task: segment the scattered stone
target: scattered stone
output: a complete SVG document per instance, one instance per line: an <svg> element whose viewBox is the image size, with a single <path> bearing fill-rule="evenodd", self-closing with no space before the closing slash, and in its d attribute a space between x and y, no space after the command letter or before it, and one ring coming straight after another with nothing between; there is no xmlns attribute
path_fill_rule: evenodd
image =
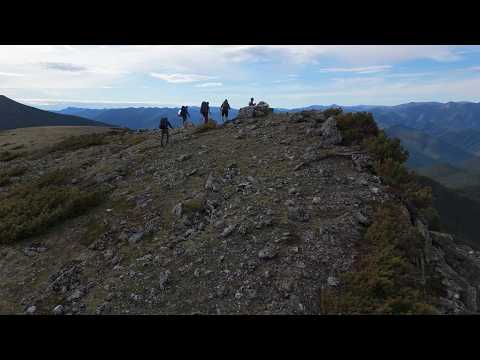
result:
<svg viewBox="0 0 480 360"><path fill-rule="evenodd" d="M165 271L160 273L159 280L159 286L161 290L164 290L169 281L170 275L170 271L168 270Z"/></svg>
<svg viewBox="0 0 480 360"><path fill-rule="evenodd" d="M367 226L371 224L371 220L370 222L369 219L360 212L356 212L355 215L355 217L359 223L365 226Z"/></svg>
<svg viewBox="0 0 480 360"><path fill-rule="evenodd" d="M143 237L144 236L144 232L137 232L130 236L128 241L129 241L130 244L135 244L139 242Z"/></svg>
<svg viewBox="0 0 480 360"><path fill-rule="evenodd" d="M178 203L172 210L172 213L178 217L181 217L183 213L183 205L182 203Z"/></svg>
<svg viewBox="0 0 480 360"><path fill-rule="evenodd" d="M182 162L187 160L191 158L191 155L189 154L185 154L181 155L178 159L178 161Z"/></svg>
<svg viewBox="0 0 480 360"><path fill-rule="evenodd" d="M269 260L275 258L277 255L276 251L273 249L269 247L266 247L258 252L258 257L261 259L265 260Z"/></svg>
<svg viewBox="0 0 480 360"><path fill-rule="evenodd" d="M289 206L288 209L288 218L293 221L304 222L305 222L309 221L310 217L309 215L303 207L297 206Z"/></svg>
<svg viewBox="0 0 480 360"><path fill-rule="evenodd" d="M339 282L339 280L337 278L333 276L329 276L327 279L327 283L328 285L333 287L338 286Z"/></svg>
<svg viewBox="0 0 480 360"><path fill-rule="evenodd" d="M231 225L224 229L224 230L221 235L223 237L227 237L235 230L236 226L235 225Z"/></svg>
<svg viewBox="0 0 480 360"><path fill-rule="evenodd" d="M53 310L54 315L60 315L64 314L65 308L63 305L57 305Z"/></svg>
<svg viewBox="0 0 480 360"><path fill-rule="evenodd" d="M205 189L215 191L213 192L217 192L219 190L212 172L208 176L208 177L205 184Z"/></svg>
<svg viewBox="0 0 480 360"><path fill-rule="evenodd" d="M26 309L26 313L30 315L32 315L36 313L37 309L37 307L35 306L30 306Z"/></svg>

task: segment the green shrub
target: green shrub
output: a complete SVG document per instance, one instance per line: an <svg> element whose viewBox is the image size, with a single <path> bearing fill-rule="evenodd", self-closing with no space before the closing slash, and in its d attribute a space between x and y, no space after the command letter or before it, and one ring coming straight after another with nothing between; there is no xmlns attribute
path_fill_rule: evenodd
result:
<svg viewBox="0 0 480 360"><path fill-rule="evenodd" d="M49 152L64 151L73 151L93 146L102 145L106 144L106 138L110 133L94 133L92 134L88 134L76 136L71 136L57 144L53 145L49 150Z"/></svg>
<svg viewBox="0 0 480 360"><path fill-rule="evenodd" d="M323 113L326 117L327 118L332 116L336 116L340 115L343 111L344 110L340 107L332 107L323 111Z"/></svg>
<svg viewBox="0 0 480 360"><path fill-rule="evenodd" d="M195 129L195 133L202 133L216 128L217 127L217 123L214 120L210 119L209 120L207 123L208 124L203 124L199 126Z"/></svg>
<svg viewBox="0 0 480 360"><path fill-rule="evenodd" d="M185 212L185 213L190 214L198 211L199 212L203 211L204 207L204 203L202 199L201 199L196 198L185 201L183 204L183 208Z"/></svg>
<svg viewBox="0 0 480 360"><path fill-rule="evenodd" d="M10 178L13 177L17 177L22 175L27 171L27 167L26 166L22 166L18 165L20 166L16 166L11 169L0 171L0 187L3 186L11 184L11 182Z"/></svg>
<svg viewBox="0 0 480 360"><path fill-rule="evenodd" d="M417 209L426 208L432 206L432 193L431 188L422 186L418 183L417 176L413 171L409 171L404 164L408 158L408 152L402 147L399 139L389 139L382 130L377 136L365 139L362 143L363 147L372 155L375 160L374 167L376 173L383 179L384 183L390 186L392 191L396 193Z"/></svg>
<svg viewBox="0 0 480 360"><path fill-rule="evenodd" d="M421 270L415 264L423 255L423 242L420 232L410 225L408 216L397 204L384 204L377 210L373 223L368 229L359 248L359 259L356 264L357 270L341 275L341 285L338 291L324 291L322 295L322 312L327 313L387 314L417 314L436 313L436 309L430 305L423 286Z"/></svg>
<svg viewBox="0 0 480 360"><path fill-rule="evenodd" d="M378 136L379 132L376 122L375 122L371 113L363 112L356 112L354 113L342 113L336 116L337 125L342 134L344 145L353 145L360 144L365 139Z"/></svg>
<svg viewBox="0 0 480 360"><path fill-rule="evenodd" d="M36 180L29 183L18 184L0 199L0 239L0 243L10 243L45 231L51 226L63 220L74 217L99 204L104 198L104 191L90 192L82 190L74 186L65 185L67 170L58 170L47 174Z"/></svg>
<svg viewBox="0 0 480 360"><path fill-rule="evenodd" d="M362 140L363 146L373 155L378 159L382 160L386 159L390 159L397 162L402 163L402 164L407 161L409 155L407 150L402 147L399 139L392 139L386 136L385 131L378 131L374 137L368 137Z"/></svg>
<svg viewBox="0 0 480 360"><path fill-rule="evenodd" d="M15 153L8 151L2 151L4 152L0 152L0 161L2 161L7 162L15 159L20 157L24 155L24 153L20 153L20 152Z"/></svg>

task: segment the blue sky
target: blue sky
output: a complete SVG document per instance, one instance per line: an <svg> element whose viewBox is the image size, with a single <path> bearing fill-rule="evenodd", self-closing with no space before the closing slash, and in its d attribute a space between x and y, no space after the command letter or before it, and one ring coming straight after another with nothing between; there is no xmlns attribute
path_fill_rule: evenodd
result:
<svg viewBox="0 0 480 360"><path fill-rule="evenodd" d="M0 46L0 93L21 102L46 109L61 108L67 106L92 107L157 106L198 105L205 99L212 105L219 105L226 97L235 108L246 105L252 95L257 100L263 100L275 107L291 108L315 104L327 105L335 103L341 105L393 105L413 101L480 101L480 46L325 46L265 45L145 46L92 46L86 45L28 46Z"/></svg>

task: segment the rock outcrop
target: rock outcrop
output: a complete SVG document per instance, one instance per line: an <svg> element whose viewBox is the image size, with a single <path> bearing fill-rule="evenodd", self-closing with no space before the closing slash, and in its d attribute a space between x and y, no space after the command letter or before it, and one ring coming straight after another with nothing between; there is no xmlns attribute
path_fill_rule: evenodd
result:
<svg viewBox="0 0 480 360"><path fill-rule="evenodd" d="M265 102L264 101L260 101L259 103L254 106L248 106L246 107L240 108L236 119L242 119L253 118L264 117L273 113L273 109Z"/></svg>

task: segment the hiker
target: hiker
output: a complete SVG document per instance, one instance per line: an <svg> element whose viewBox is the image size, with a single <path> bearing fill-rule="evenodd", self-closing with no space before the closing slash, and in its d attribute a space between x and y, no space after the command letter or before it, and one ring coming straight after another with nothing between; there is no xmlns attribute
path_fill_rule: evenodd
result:
<svg viewBox="0 0 480 360"><path fill-rule="evenodd" d="M249 103L249 106L255 106L256 104L254 102L254 98L252 97Z"/></svg>
<svg viewBox="0 0 480 360"><path fill-rule="evenodd" d="M208 116L210 112L209 106L209 102L204 102L206 101L202 102L200 109L200 112L204 119L204 124L207 124L208 122Z"/></svg>
<svg viewBox="0 0 480 360"><path fill-rule="evenodd" d="M190 115L188 111L188 106L182 106L180 111L179 114L182 119L182 126L185 127L185 123L188 116L190 119Z"/></svg>
<svg viewBox="0 0 480 360"><path fill-rule="evenodd" d="M227 99L225 99L221 106L221 111L222 121L229 121L228 120L228 114L230 107L230 106ZM225 120L224 119L225 117Z"/></svg>
<svg viewBox="0 0 480 360"><path fill-rule="evenodd" d="M161 129L161 145L163 148L163 142L164 136L166 133L166 144L168 144L169 140L169 128L173 129L173 128L167 117L162 117L160 120L159 128Z"/></svg>

